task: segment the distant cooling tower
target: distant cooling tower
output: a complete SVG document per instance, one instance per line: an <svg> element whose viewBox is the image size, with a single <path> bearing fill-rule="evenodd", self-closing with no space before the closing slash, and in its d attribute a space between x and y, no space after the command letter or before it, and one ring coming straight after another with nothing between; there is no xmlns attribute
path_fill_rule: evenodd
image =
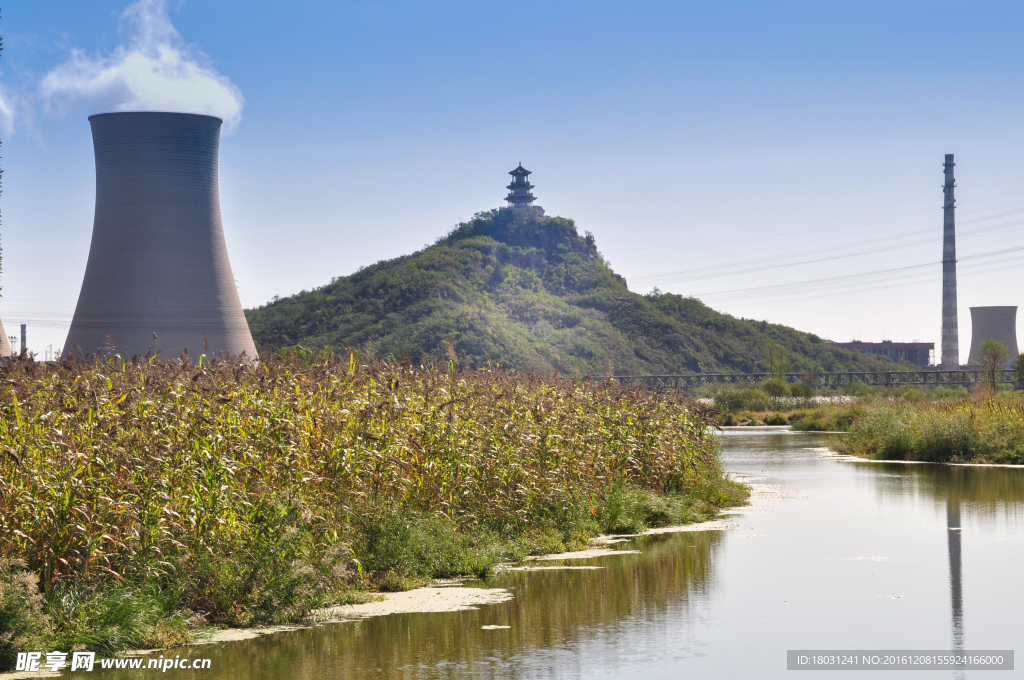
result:
<svg viewBox="0 0 1024 680"><path fill-rule="evenodd" d="M158 353L162 359L176 359L187 349L190 360L197 361L200 355L243 354L251 360L258 356L239 300L226 249L219 206L218 155L221 119L206 115L154 112L123 112L90 116L96 161L96 204L91 246L83 284L64 352L76 355L115 351L124 355Z"/></svg>
<svg viewBox="0 0 1024 680"><path fill-rule="evenodd" d="M7 336L1 321L0 324L0 356L7 358L12 357L12 350Z"/></svg>
<svg viewBox="0 0 1024 680"><path fill-rule="evenodd" d="M1016 306L992 306L990 307L971 307L972 327L972 337L970 353L968 363L977 365L979 361L981 346L986 340L995 339L1005 344L1010 350L1011 358L1008 364L1018 355L1018 347L1016 337Z"/></svg>

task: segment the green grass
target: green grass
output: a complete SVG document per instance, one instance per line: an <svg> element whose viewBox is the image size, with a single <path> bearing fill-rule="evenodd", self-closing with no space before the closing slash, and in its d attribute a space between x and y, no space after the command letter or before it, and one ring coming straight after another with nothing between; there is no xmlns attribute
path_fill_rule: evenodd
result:
<svg viewBox="0 0 1024 680"><path fill-rule="evenodd" d="M1014 392L995 395L980 395L967 399L952 399L938 402L877 400L866 403L860 413L838 445L843 452L883 460L913 460L931 462L963 462L1024 463L1024 397Z"/></svg>
<svg viewBox="0 0 1024 680"><path fill-rule="evenodd" d="M859 417L861 413L861 403L833 405L826 405L810 409L802 409L789 414L788 420L793 429L799 431L816 431L837 432L849 430Z"/></svg>
<svg viewBox="0 0 1024 680"><path fill-rule="evenodd" d="M372 590L406 589L433 578L488 574L497 563L581 546L596 533L708 518L719 507L743 501L743 488L724 479L708 414L682 395L487 370L459 370L453 363L426 366L308 356L250 366L227 363L198 367L182 362L68 362L48 368L25 360L0 364L0 558L19 560L0 584L0 649L5 635L47 637L55 644L104 651L184 642L203 625L251 625L302 620L319 607L358 600ZM27 618L49 625L31 634L23 620L41 602L42 609ZM39 603L28 602L33 587L42 594Z"/></svg>
<svg viewBox="0 0 1024 680"><path fill-rule="evenodd" d="M843 453L882 460L910 460L926 462L1024 463L1024 395L1012 392L980 393L967 398L962 388L927 391L913 388L898 388L870 394L855 403L829 405L774 414L747 414L750 421L761 420L765 423L787 421L795 430L843 432L834 445ZM736 419L728 413L718 417L720 421Z"/></svg>
<svg viewBox="0 0 1024 680"><path fill-rule="evenodd" d="M695 489L686 494L671 493L661 494L626 484L613 485L603 492L596 517L602 532L610 534L638 534L650 528L681 525L708 520L716 516L718 508L743 503L748 496L747 488L735 482L721 479L700 489Z"/></svg>
<svg viewBox="0 0 1024 680"><path fill-rule="evenodd" d="M179 609L181 593L173 589L157 590L153 588L135 587L110 583L106 584L68 584L57 587L50 593L47 610L55 630L49 641L53 648L64 650L75 649L89 649L110 655L123 649L184 644L192 640L192 630L203 620L188 611Z"/></svg>

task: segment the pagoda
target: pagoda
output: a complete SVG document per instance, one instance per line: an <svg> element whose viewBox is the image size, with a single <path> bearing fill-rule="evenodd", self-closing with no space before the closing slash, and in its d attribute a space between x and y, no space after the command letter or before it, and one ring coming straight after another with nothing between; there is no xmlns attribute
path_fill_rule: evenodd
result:
<svg viewBox="0 0 1024 680"><path fill-rule="evenodd" d="M530 191L535 186L529 183L528 176L532 173L523 167L520 162L517 168L508 173L513 177L512 182L507 187L510 191L505 200L509 203L511 208L529 208L536 199Z"/></svg>

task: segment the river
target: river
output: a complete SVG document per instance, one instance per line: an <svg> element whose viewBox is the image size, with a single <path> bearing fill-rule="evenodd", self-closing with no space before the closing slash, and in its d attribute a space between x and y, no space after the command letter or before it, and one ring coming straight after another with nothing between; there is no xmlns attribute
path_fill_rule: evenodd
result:
<svg viewBox="0 0 1024 680"><path fill-rule="evenodd" d="M247 641L205 646L194 650L212 659L212 669L199 672L170 671L170 675L214 680L384 678L724 678L835 677L834 671L786 671L787 649L1014 649L1024 638L1024 469L880 464L842 460L827 452L829 435L746 427L722 435L725 468L759 485L755 506L731 518L732 529L642 537L614 547L641 551L569 563L600 568L503 573L489 579L486 586L510 589L513 600L463 612L395 615L288 632ZM1024 677L1023 670L1007 671L848 671L840 677L913 678Z"/></svg>

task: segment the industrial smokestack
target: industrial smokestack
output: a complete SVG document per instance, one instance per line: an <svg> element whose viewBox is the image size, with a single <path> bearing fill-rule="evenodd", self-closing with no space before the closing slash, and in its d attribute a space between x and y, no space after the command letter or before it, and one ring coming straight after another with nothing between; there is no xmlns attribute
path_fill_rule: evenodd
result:
<svg viewBox="0 0 1024 680"><path fill-rule="evenodd" d="M142 355L159 352L163 359L177 358L186 351L193 362L204 353L212 357L225 353L257 359L256 350L238 296L227 253L220 214L218 180L218 154L221 119L205 115L157 112L125 112L91 115L96 167L96 209L89 258L77 307L65 345L65 354L113 352Z"/></svg>
<svg viewBox="0 0 1024 680"><path fill-rule="evenodd" d="M954 161L954 154L946 154L944 166L945 181L943 187L944 198L943 213L944 218L943 229L943 257L942 261L943 273L941 347L941 367L946 370L955 370L959 368L956 268L955 234Z"/></svg>
<svg viewBox="0 0 1024 680"><path fill-rule="evenodd" d="M1010 351L1010 358L1007 363L1008 367L1018 355L1018 348L1016 336L1016 306L990 306L988 307L971 307L972 329L971 345L968 363L976 365L980 363L981 346L986 340L993 339L1003 343Z"/></svg>
<svg viewBox="0 0 1024 680"><path fill-rule="evenodd" d="M27 354L27 324L20 324L20 353L23 355Z"/></svg>

